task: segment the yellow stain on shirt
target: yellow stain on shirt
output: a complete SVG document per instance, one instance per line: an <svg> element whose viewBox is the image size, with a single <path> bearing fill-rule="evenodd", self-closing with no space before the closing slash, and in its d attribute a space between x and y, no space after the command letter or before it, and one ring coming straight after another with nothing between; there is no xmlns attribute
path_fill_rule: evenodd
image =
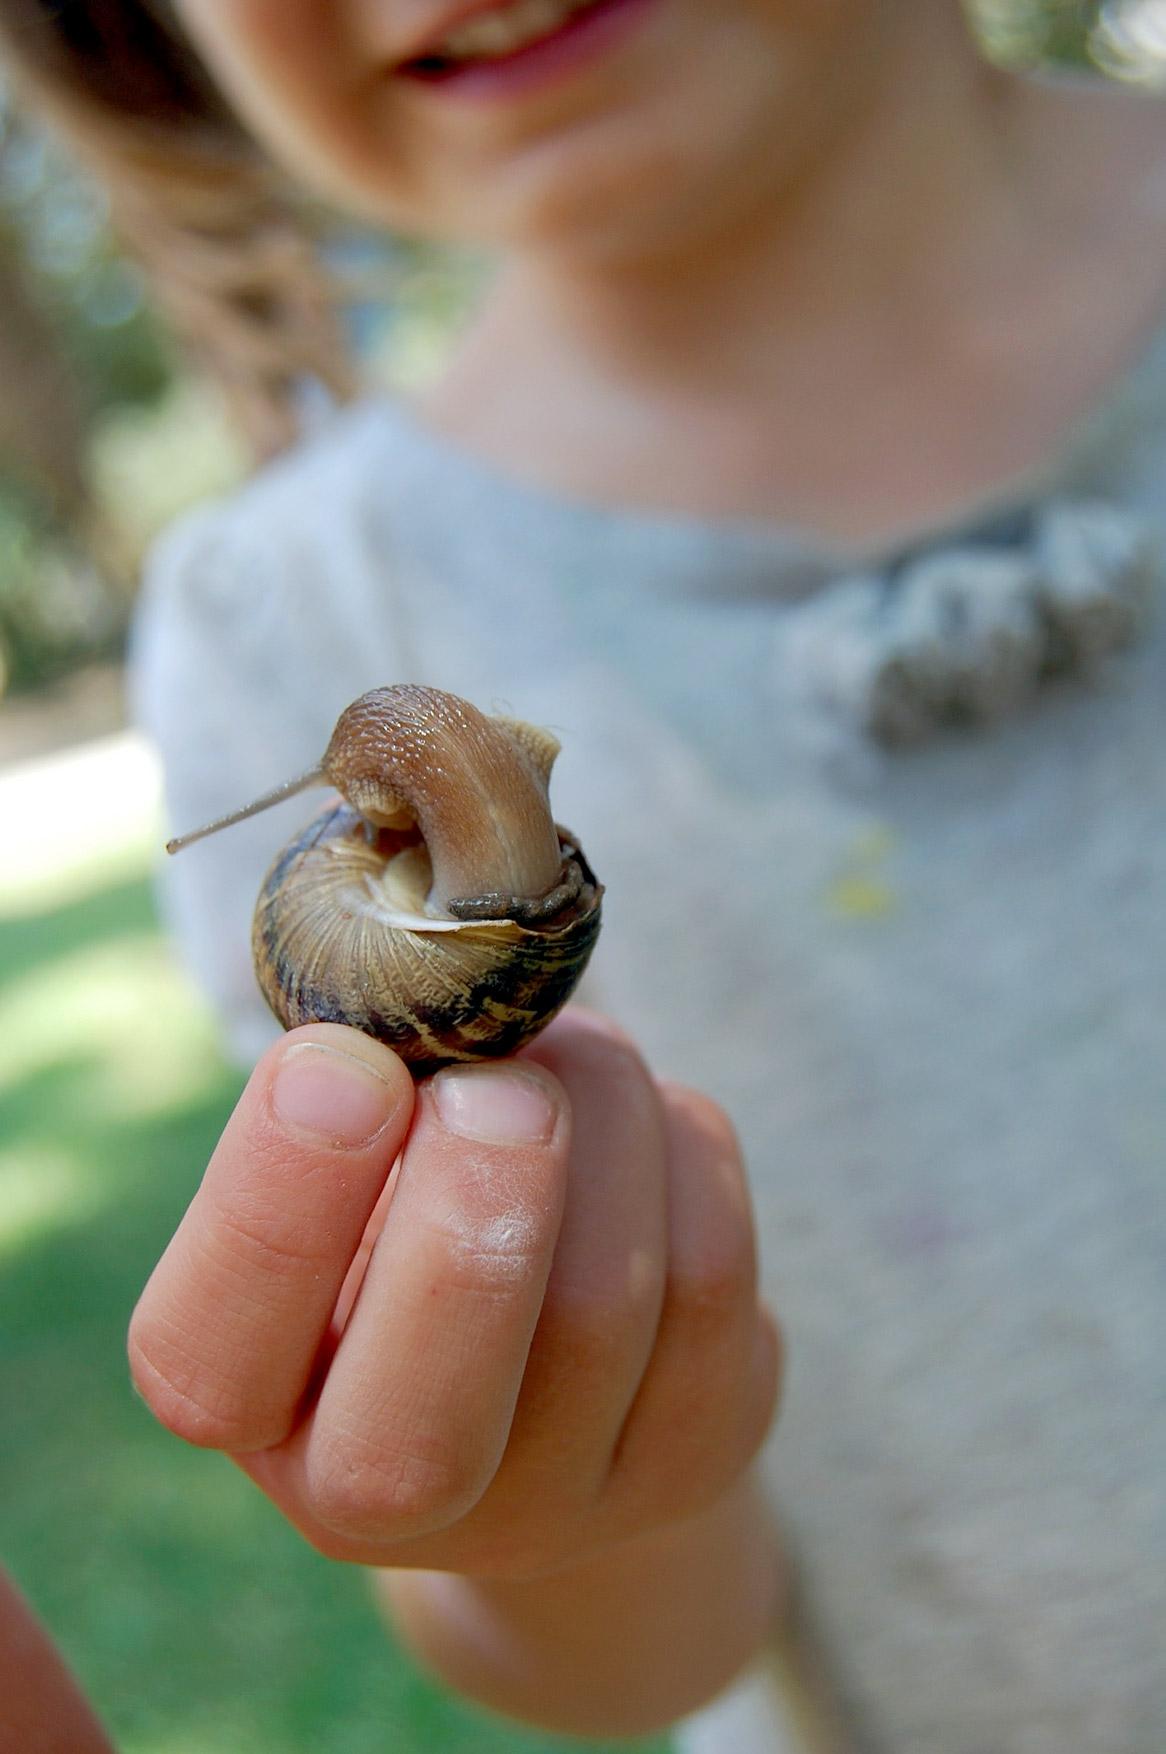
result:
<svg viewBox="0 0 1166 1754"><path fill-rule="evenodd" d="M839 869L826 888L824 900L828 912L846 921L865 921L881 919L893 912L898 904L897 894L881 871L895 849L895 836L885 824L873 823L863 829L848 848Z"/></svg>
<svg viewBox="0 0 1166 1754"><path fill-rule="evenodd" d="M884 917L895 909L897 897L889 886L875 878L861 875L843 875L834 880L827 892L827 901L830 911L843 918L851 920L866 920Z"/></svg>

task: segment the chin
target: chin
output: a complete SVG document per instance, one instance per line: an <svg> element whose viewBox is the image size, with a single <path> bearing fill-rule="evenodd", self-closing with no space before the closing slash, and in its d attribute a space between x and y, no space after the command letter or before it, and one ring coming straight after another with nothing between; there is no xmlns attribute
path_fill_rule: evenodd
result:
<svg viewBox="0 0 1166 1754"><path fill-rule="evenodd" d="M699 208L700 179L691 166L656 157L653 167L631 176L626 166L594 168L582 176L568 175L529 182L490 212L479 211L475 221L476 241L513 255L550 253L616 261L659 252L688 230L693 210Z"/></svg>
<svg viewBox="0 0 1166 1754"><path fill-rule="evenodd" d="M413 228L515 255L550 252L616 260L668 252L731 222L771 180L781 154L774 127L772 93L759 83L755 93L736 91L733 102L694 104L672 101L637 107L540 139L449 179L446 191L407 217Z"/></svg>

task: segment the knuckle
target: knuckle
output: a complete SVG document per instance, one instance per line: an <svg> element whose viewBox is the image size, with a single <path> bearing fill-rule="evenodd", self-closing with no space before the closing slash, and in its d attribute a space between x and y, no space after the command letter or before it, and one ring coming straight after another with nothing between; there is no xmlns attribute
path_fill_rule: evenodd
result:
<svg viewBox="0 0 1166 1754"><path fill-rule="evenodd" d="M554 1263L544 1296L544 1311L579 1338L580 1345L593 1344L599 1352L619 1344L629 1328L637 1330L646 1323L656 1327L668 1284L668 1262L662 1248L633 1235L620 1238L605 1238L606 1248L566 1264Z"/></svg>
<svg viewBox="0 0 1166 1754"><path fill-rule="evenodd" d="M540 1250L540 1229L534 1213L521 1205L502 1210L476 1211L472 1199L460 1205L450 1204L447 1208L428 1214L418 1229L423 1229L441 1264L442 1281L449 1289L492 1302L512 1296L526 1283Z"/></svg>
<svg viewBox="0 0 1166 1754"><path fill-rule="evenodd" d="M328 1258L328 1249L313 1237L308 1227L296 1224L273 1200L256 1198L246 1205L215 1202L212 1216L216 1235L222 1238L225 1246L246 1268L260 1266L265 1274L285 1274L295 1272L304 1266L318 1265Z"/></svg>
<svg viewBox="0 0 1166 1754"><path fill-rule="evenodd" d="M132 1325L127 1349L132 1383L155 1417L170 1433L197 1447L224 1450L262 1447L284 1435L249 1432L240 1417L234 1397L224 1385L215 1385L206 1370L173 1345L166 1345L144 1325Z"/></svg>
<svg viewBox="0 0 1166 1754"><path fill-rule="evenodd" d="M449 1527L473 1507L484 1485L450 1447L434 1445L423 1448L331 1438L315 1446L308 1465L308 1483L313 1513L325 1531L350 1541L391 1542Z"/></svg>
<svg viewBox="0 0 1166 1754"><path fill-rule="evenodd" d="M743 1199L724 1199L709 1209L698 1232L693 1226L677 1247L669 1271L669 1297L679 1312L688 1319L711 1327L754 1306L757 1286L757 1252L751 1216Z"/></svg>
<svg viewBox="0 0 1166 1754"><path fill-rule="evenodd" d="M664 1261L644 1250L629 1249L597 1264L588 1276L552 1273L543 1302L537 1334L543 1344L550 1342L575 1369L595 1374L626 1355L630 1344L636 1348L658 1328L666 1291Z"/></svg>
<svg viewBox="0 0 1166 1754"><path fill-rule="evenodd" d="M752 1299L754 1279L752 1249L738 1243L708 1251L671 1274L668 1286L669 1318L683 1324L690 1337L690 1343L713 1340L739 1324Z"/></svg>

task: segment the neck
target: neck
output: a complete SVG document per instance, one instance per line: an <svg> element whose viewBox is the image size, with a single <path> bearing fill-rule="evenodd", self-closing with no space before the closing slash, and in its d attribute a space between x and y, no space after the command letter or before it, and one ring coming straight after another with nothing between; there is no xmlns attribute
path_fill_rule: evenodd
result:
<svg viewBox="0 0 1166 1754"><path fill-rule="evenodd" d="M556 349L583 355L592 371L605 365L620 377L683 383L712 365L723 374L736 335L742 337L756 373L758 324L795 336L834 327L857 306L901 322L912 303L922 312L967 300L987 239L998 262L1002 238L1021 254L1026 220L1018 209L1009 120L1014 82L982 62L954 5L880 11L877 41L856 40L847 64L834 70L827 103L816 102L818 136L799 128L800 146L776 165L758 164L752 186L743 178L734 212L717 200L718 222L688 231L682 241L639 256L564 253L518 257L500 277L486 323L517 335L546 334Z"/></svg>

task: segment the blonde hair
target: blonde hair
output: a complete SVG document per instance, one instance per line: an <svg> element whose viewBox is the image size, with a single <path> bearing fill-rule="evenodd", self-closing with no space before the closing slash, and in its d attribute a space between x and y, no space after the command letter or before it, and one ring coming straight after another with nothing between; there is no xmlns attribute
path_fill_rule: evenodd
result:
<svg viewBox="0 0 1166 1754"><path fill-rule="evenodd" d="M354 372L344 344L337 289L320 259L320 226L226 107L161 0L0 0L0 52L17 96L48 121L108 192L112 223L127 252L144 269L160 309L199 367L216 378L258 459L269 456L290 443L298 431L300 394L310 379L343 400L354 392Z"/></svg>

